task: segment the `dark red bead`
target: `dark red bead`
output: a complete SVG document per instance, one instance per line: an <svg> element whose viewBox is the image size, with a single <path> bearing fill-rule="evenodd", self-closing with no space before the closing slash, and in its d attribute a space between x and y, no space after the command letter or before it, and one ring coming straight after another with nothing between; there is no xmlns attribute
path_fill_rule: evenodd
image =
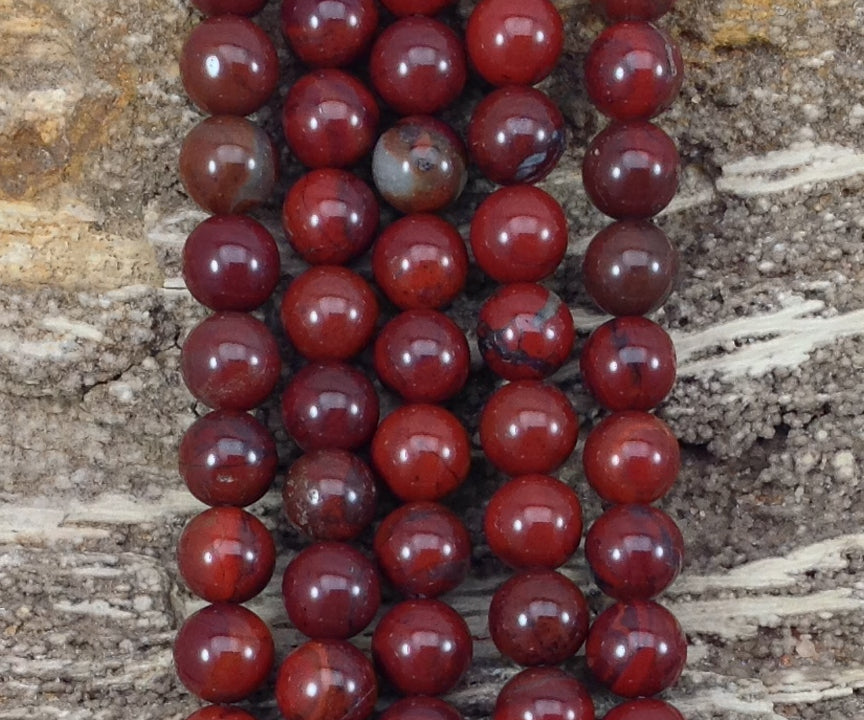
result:
<svg viewBox="0 0 864 720"><path fill-rule="evenodd" d="M213 16L216 15L231 14L249 16L256 14L263 8L267 0L191 0L192 4L202 12L207 15Z"/></svg>
<svg viewBox="0 0 864 720"><path fill-rule="evenodd" d="M437 216L422 214L408 216L390 224L381 234L374 245L372 264L375 281L392 303L405 310L421 308L437 309L447 305L460 293L465 284L468 268L468 257L463 240L455 228Z"/></svg>
<svg viewBox="0 0 864 720"><path fill-rule="evenodd" d="M372 651L374 659L382 672L400 693L408 695L442 695L455 687L469 667L472 659L472 639L467 625L461 615L442 602L430 599L404 601L396 605L381 618L372 636Z"/></svg>
<svg viewBox="0 0 864 720"><path fill-rule="evenodd" d="M181 370L185 384L196 399L214 409L249 410L261 404L271 393L279 379L281 365L278 346L271 332L262 322L247 314L225 312L212 315L204 320L190 332L183 345L181 356Z"/></svg>
<svg viewBox="0 0 864 720"><path fill-rule="evenodd" d="M286 430L300 448L305 452L321 449L337 449L354 450L366 444L372 437L378 422L379 412L379 401L373 385L365 375L350 366L340 363L320 363L305 366L290 381L282 397L282 415Z"/></svg>
<svg viewBox="0 0 864 720"><path fill-rule="evenodd" d="M468 129L468 145L472 158L486 177L499 184L534 183L544 179L557 164L564 150L565 140L564 120L559 110L551 100L541 92L529 87L512 86L499 89L486 96L475 108Z"/></svg>
<svg viewBox="0 0 864 720"><path fill-rule="evenodd" d="M653 124L641 120L627 123L614 123L597 135L588 146L583 163L582 173L584 187L592 203L603 213L617 219L641 219L655 215L665 208L673 198L678 186L680 161L675 144L667 134Z"/></svg>
<svg viewBox="0 0 864 720"><path fill-rule="evenodd" d="M211 705L196 711L189 715L186 720L255 720L254 717L245 711L235 707Z"/></svg>
<svg viewBox="0 0 864 720"><path fill-rule="evenodd" d="M615 707L605 715L604 720L685 720L684 716L674 707L662 701L653 699L641 699L624 703Z"/></svg>
<svg viewBox="0 0 864 720"><path fill-rule="evenodd" d="M619 22L629 20L639 20L648 21L657 19L669 11L675 4L676 0L591 0L592 8L609 22Z"/></svg>
<svg viewBox="0 0 864 720"><path fill-rule="evenodd" d="M663 231L647 220L614 222L595 236L589 245L583 261L583 276L587 292L598 306L605 311L618 316L648 314L664 303L673 288L678 269L678 254Z"/></svg>
<svg viewBox="0 0 864 720"><path fill-rule="evenodd" d="M179 174L187 193L202 209L214 214L241 214L259 206L270 198L277 178L278 155L271 140L265 131L244 118L226 115L206 118L189 132L182 143L179 161Z"/></svg>
<svg viewBox="0 0 864 720"><path fill-rule="evenodd" d="M651 414L635 411L625 411L612 414L595 427L588 435L583 452L583 462L586 479L599 496L608 502L619 504L628 503L651 503L663 496L671 487L680 471L680 450L676 437L665 423Z"/></svg>
<svg viewBox="0 0 864 720"><path fill-rule="evenodd" d="M382 571L394 586L405 596L435 597L456 588L466 577L470 569L471 557L471 543L469 534L461 520L444 506L430 502L416 502L404 505L389 514L383 521L376 532L374 542L375 554Z"/></svg>
<svg viewBox="0 0 864 720"><path fill-rule="evenodd" d="M178 569L182 578L191 591L209 602L221 602L242 603L256 596L265 588L271 577L275 566L275 546L268 530L256 517L237 507L214 507L198 515L189 522L180 537L177 550Z"/></svg>
<svg viewBox="0 0 864 720"><path fill-rule="evenodd" d="M230 703L244 699L263 685L272 667L274 656L274 645L269 629L259 617L240 605L222 603L205 607L188 618L177 633L174 644L174 661L179 679L190 692L207 701L217 703Z"/></svg>
<svg viewBox="0 0 864 720"><path fill-rule="evenodd" d="M652 696L673 685L679 677L686 661L687 649L686 637L674 616L662 606L650 601L638 601L631 603L618 603L609 608L596 618L590 629L586 645L586 655L588 668L597 680L618 695L626 697Z"/></svg>
<svg viewBox="0 0 864 720"><path fill-rule="evenodd" d="M282 125L290 149L300 162L311 168L339 168L354 165L371 150L376 138L379 118L378 106L369 90L356 78L340 70L324 69L307 74L296 81L286 97L282 115Z"/></svg>
<svg viewBox="0 0 864 720"><path fill-rule="evenodd" d="M283 0L281 7L281 29L296 57L308 65L315 67L336 67L348 65L357 60L369 46L378 24L378 11L374 0Z"/></svg>
<svg viewBox="0 0 864 720"><path fill-rule="evenodd" d="M379 716L379 720L462 720L460 713L452 706L437 698L418 696L405 698L397 701L391 705Z"/></svg>
<svg viewBox="0 0 864 720"><path fill-rule="evenodd" d="M552 274L565 256L568 240L568 224L562 208L554 198L538 188L528 185L517 185L501 188L487 197L477 209L471 222L470 241L477 264L491 277L501 283L538 281Z"/></svg>
<svg viewBox="0 0 864 720"><path fill-rule="evenodd" d="M299 179L287 193L282 212L282 220L287 239L293 249L308 263L342 265L356 258L371 246L379 224L379 207L371 188L353 173L337 169L323 169L310 172Z"/></svg>
<svg viewBox="0 0 864 720"><path fill-rule="evenodd" d="M398 17L403 17L413 15L434 16L438 14L448 7L454 4L455 0L382 0L382 3L390 12Z"/></svg>
<svg viewBox="0 0 864 720"><path fill-rule="evenodd" d="M583 382L600 404L611 410L647 410L659 404L669 393L674 383L676 374L676 354L671 338L659 325L641 317L622 317L607 322L594 331L583 348L580 361Z"/></svg>
<svg viewBox="0 0 864 720"><path fill-rule="evenodd" d="M492 716L492 720L589 720L595 719L594 708L590 694L577 680L558 668L531 668L523 671L515 676L505 684L498 696Z"/></svg>
<svg viewBox="0 0 864 720"><path fill-rule="evenodd" d="M570 403L561 391L554 387L537 381L515 381L497 390L490 398L483 409L480 421L480 439L485 454L492 464L509 475L552 472L567 459L575 446L578 433L578 421Z"/></svg>

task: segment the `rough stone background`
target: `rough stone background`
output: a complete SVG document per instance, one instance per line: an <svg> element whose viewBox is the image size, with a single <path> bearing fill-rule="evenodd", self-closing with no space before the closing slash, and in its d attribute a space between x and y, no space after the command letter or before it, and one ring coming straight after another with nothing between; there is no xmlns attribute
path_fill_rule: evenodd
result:
<svg viewBox="0 0 864 720"><path fill-rule="evenodd" d="M694 719L864 718L864 488L864 107L864 1L854 0L683 0L664 23L680 41L690 73L682 97L660 123L678 140L686 170L680 195L660 221L681 248L683 267L678 291L656 318L673 332L679 352L680 383L660 412L682 438L685 466L678 484L662 506L680 522L690 551L684 575L664 597L688 632L690 651L684 678L668 696ZM197 705L174 679L169 646L179 622L199 605L177 581L174 541L187 518L201 509L175 474L175 451L182 431L203 411L183 390L178 373L179 345L202 314L179 280L178 258L185 234L203 217L184 195L174 170L179 141L199 117L183 98L175 58L195 17L184 0L0 0L0 456L0 719L181 719ZM562 107L570 129L571 149L544 186L564 202L571 221L573 247L551 285L571 303L582 337L602 320L584 296L578 270L585 244L605 222L586 202L578 172L583 147L603 121L589 109L578 71L585 51L600 25L583 0L559 0L569 35L563 63L544 87ZM474 477L450 502L470 522L476 543L474 577L448 599L467 616L478 641L474 669L452 699L470 719L488 716L496 689L515 669L496 657L485 627L485 609L492 589L504 575L477 531L484 501L499 480L477 456ZM250 606L272 623L281 656L298 640L287 624L277 593L279 573L300 541L280 516L278 486L254 508L274 531L283 553L273 584ZM473 383L455 405L473 433L479 407L495 381L477 367ZM490 285L477 272L451 313L465 329ZM571 365L556 378L573 399L587 429L597 414ZM463 226L489 186L475 177L450 217ZM287 85L297 72L277 32L277 2L259 18L280 46ZM589 519L599 511L581 476L578 453L562 474L582 492ZM448 118L461 128L482 90L476 82ZM594 610L604 606L578 556L567 569L588 589ZM262 414L279 436L286 463L294 454L270 406ZM263 691L253 704L261 719L278 715L269 694ZM278 97L259 117L278 138ZM278 232L278 197L260 216ZM464 22L472 2L463 0L451 20ZM285 280L300 267L285 253ZM286 183L300 171L284 157ZM612 700L598 691L598 709L608 709Z"/></svg>

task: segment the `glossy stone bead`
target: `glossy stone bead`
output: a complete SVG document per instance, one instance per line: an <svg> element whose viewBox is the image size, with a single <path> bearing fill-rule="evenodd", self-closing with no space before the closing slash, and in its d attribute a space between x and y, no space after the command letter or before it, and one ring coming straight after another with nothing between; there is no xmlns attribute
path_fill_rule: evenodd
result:
<svg viewBox="0 0 864 720"><path fill-rule="evenodd" d="M617 603L599 615L592 623L586 645L586 657L589 670L597 680L616 694L628 698L654 695L673 685L679 677L686 661L687 640L678 622L670 612L656 603L647 601L636 601L631 603Z"/></svg>
<svg viewBox="0 0 864 720"><path fill-rule="evenodd" d="M237 507L215 507L201 513L189 522L180 537L177 549L178 569L183 580L192 592L209 602L221 602L242 603L256 596L265 588L271 577L275 566L275 547L269 531L256 517Z"/></svg>
<svg viewBox="0 0 864 720"><path fill-rule="evenodd" d="M648 220L618 221L601 230L590 242L583 261L583 278L587 292L598 306L608 313L619 316L648 314L664 303L672 290L678 270L678 254L663 231Z"/></svg>
<svg viewBox="0 0 864 720"><path fill-rule="evenodd" d="M487 275L501 283L536 282L552 274L564 258L568 241L568 224L561 206L548 193L530 185L516 185L498 189L486 198L477 209L471 222L470 243L477 263Z"/></svg>
<svg viewBox="0 0 864 720"><path fill-rule="evenodd" d="M601 405L613 411L628 410L647 410L659 404L669 393L674 383L676 374L676 354L671 338L659 325L641 317L624 317L608 321L593 332L584 347L580 359L583 382Z"/></svg>
<svg viewBox="0 0 864 720"><path fill-rule="evenodd" d="M211 705L200 709L188 716L186 720L255 720L254 716L251 715L245 711L235 707Z"/></svg>
<svg viewBox="0 0 864 720"><path fill-rule="evenodd" d="M640 699L624 703L613 708L605 715L604 720L685 720L684 716L674 707L662 701L653 699Z"/></svg>
<svg viewBox="0 0 864 720"><path fill-rule="evenodd" d="M468 127L468 145L471 156L483 174L489 179L499 184L534 183L544 179L557 164L563 152L565 144L564 120L559 110L551 100L541 92L529 87L512 86L499 89L489 94L476 106Z"/></svg>
<svg viewBox="0 0 864 720"><path fill-rule="evenodd" d="M335 449L354 450L366 444L372 437L378 423L379 411L379 401L373 385L365 375L352 367L341 363L320 363L308 365L300 370L291 380L283 393L281 408L285 428L300 449L307 452L322 449Z"/></svg>
<svg viewBox="0 0 864 720"><path fill-rule="evenodd" d="M603 500L616 504L635 503L651 503L665 495L674 483L680 470L680 450L677 439L670 429L662 420L648 413L635 411L625 411L612 414L599 423L588 435L583 452L583 463L586 479Z"/></svg>
<svg viewBox="0 0 864 720"><path fill-rule="evenodd" d="M375 99L366 87L354 77L340 70L324 69L307 74L296 81L289 91L283 108L282 125L290 150L302 164L314 168L340 168L354 165L371 150L377 135L379 112Z"/></svg>
<svg viewBox="0 0 864 720"><path fill-rule="evenodd" d="M591 0L591 4L595 11L609 22L618 22L630 20L639 20L648 21L657 19L669 11L675 4L676 0Z"/></svg>
<svg viewBox="0 0 864 720"><path fill-rule="evenodd" d="M315 67L338 67L348 65L359 59L369 46L378 24L378 11L374 0L283 0L281 7L281 28L295 56L308 65Z"/></svg>
<svg viewBox="0 0 864 720"><path fill-rule="evenodd" d="M471 543L469 534L461 520L443 505L430 502L416 502L401 506L387 516L376 531L374 542L375 554L382 571L395 588L405 596L435 597L456 588L467 577L471 562Z"/></svg>
<svg viewBox="0 0 864 720"><path fill-rule="evenodd" d="M441 695L454 688L470 666L473 652L471 635L467 625L461 615L443 602L430 599L404 601L396 605L381 618L372 636L372 652L376 663L398 692L408 695Z"/></svg>
<svg viewBox="0 0 864 720"><path fill-rule="evenodd" d="M337 640L309 641L289 654L284 661L277 675L275 692L277 704L284 718L293 720L364 720L372 714L377 698L377 682L373 666L363 653L348 642Z"/></svg>
<svg viewBox="0 0 864 720"><path fill-rule="evenodd" d="M378 304L371 287L361 276L346 268L335 266L316 266L304 272L290 284L282 300L280 312L282 324L292 344L299 353L310 360L345 360L359 353L372 338L378 317Z"/></svg>
<svg viewBox="0 0 864 720"><path fill-rule="evenodd" d="M266 4L266 0L191 0L192 5L206 15L213 16L217 15L230 14L246 16L256 15Z"/></svg>
<svg viewBox="0 0 864 720"><path fill-rule="evenodd" d="M270 199L277 178L278 156L272 141L264 130L244 118L224 115L206 118L188 133L182 143L179 160L179 174L186 192L202 209L214 214L242 214L258 206Z"/></svg>
<svg viewBox="0 0 864 720"><path fill-rule="evenodd" d="M536 381L516 381L508 384L494 392L481 412L480 427L480 442L489 461L504 473L515 476L533 473L549 473L559 467L569 456L575 446L578 433L578 421L569 401L558 388Z"/></svg>
<svg viewBox="0 0 864 720"><path fill-rule="evenodd" d="M403 17L413 15L434 16L438 14L448 7L454 4L455 0L382 0L382 4L394 15L398 17Z"/></svg>
<svg viewBox="0 0 864 720"><path fill-rule="evenodd" d="M467 379L470 367L470 350L465 336L455 323L442 313L432 310L418 309L401 313L383 327L376 340L374 358L375 369L382 382L398 393L408 402L427 403L439 403L451 398L461 390Z"/></svg>
<svg viewBox="0 0 864 720"><path fill-rule="evenodd" d="M569 358L575 338L575 331L569 307L554 293L540 285L532 283L516 283L499 288L481 307L477 327L477 342L484 360L492 371L507 380L540 379L554 373Z"/></svg>
<svg viewBox="0 0 864 720"><path fill-rule="evenodd" d="M368 466L358 457L344 450L331 449L314 451L300 457L289 468L283 489L283 505L290 521L313 540L349 540L357 537L373 520L376 508L377 490L374 478Z"/></svg>
<svg viewBox="0 0 864 720"><path fill-rule="evenodd" d="M190 616L183 624L175 638L173 656L178 677L185 687L193 694L207 701L217 703L232 703L243 699L264 685L273 663L274 645L270 632L265 623L256 615L241 605L220 603L208 606Z"/></svg>
<svg viewBox="0 0 864 720"><path fill-rule="evenodd" d="M407 216L391 224L381 233L374 246L372 264L375 281L392 303L404 310L423 308L436 309L448 305L464 287L468 270L468 257L463 240L455 228L437 216L425 214Z"/></svg>
<svg viewBox="0 0 864 720"><path fill-rule="evenodd" d="M282 212L282 222L290 246L309 264L343 265L363 254L371 245L379 225L379 206L371 188L353 173L337 169L323 169L310 172L294 183L286 196Z"/></svg>
<svg viewBox="0 0 864 720"><path fill-rule="evenodd" d="M587 149L582 168L583 184L591 202L603 213L617 219L640 219L656 215L667 206L676 193L679 179L679 156L673 140L658 127L642 120L625 123L614 123L593 138Z"/></svg>
<svg viewBox="0 0 864 720"><path fill-rule="evenodd" d="M391 705L379 716L379 720L462 720L460 713L452 706L437 698L418 696L405 698L397 701Z"/></svg>
<svg viewBox="0 0 864 720"><path fill-rule="evenodd" d="M573 582L559 573L549 570L527 570L511 577L493 595L489 611L489 629L492 640L501 653L521 665L552 665L561 663L575 655L587 636L589 624L589 609L583 594Z"/></svg>
<svg viewBox="0 0 864 720"><path fill-rule="evenodd" d="M523 671L512 678L505 684L498 696L491 720L574 720L594 720L595 716L593 703L590 695L583 685L574 678L558 668L531 668Z"/></svg>
<svg viewBox="0 0 864 720"><path fill-rule="evenodd" d="M193 103L206 113L214 115L248 115L260 109L272 95L278 82L279 64L275 49L267 34L254 23L244 17L233 15L224 15L203 21L191 31L182 49L179 65L183 86Z"/></svg>
<svg viewBox="0 0 864 720"><path fill-rule="evenodd" d="M278 346L271 332L262 322L247 314L226 312L211 315L193 329L184 342L181 355L181 372L186 386L195 398L214 409L237 410L249 410L261 404L271 393L279 379L281 365Z"/></svg>

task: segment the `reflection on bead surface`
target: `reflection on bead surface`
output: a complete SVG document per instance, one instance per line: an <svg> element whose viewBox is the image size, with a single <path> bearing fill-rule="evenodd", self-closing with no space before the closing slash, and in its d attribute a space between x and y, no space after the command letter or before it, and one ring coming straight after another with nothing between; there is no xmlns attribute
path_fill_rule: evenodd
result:
<svg viewBox="0 0 864 720"><path fill-rule="evenodd" d="M662 701L653 699L641 699L624 703L613 708L605 715L604 720L685 720L684 716L674 707Z"/></svg>
<svg viewBox="0 0 864 720"><path fill-rule="evenodd" d="M254 717L245 711L238 708L225 706L214 706L206 707L196 711L188 716L186 720L255 720Z"/></svg>
<svg viewBox="0 0 864 720"><path fill-rule="evenodd" d="M642 20L647 21L657 19L669 11L675 4L676 0L591 0L591 4L596 11L609 22L619 22L627 20Z"/></svg>
<svg viewBox="0 0 864 720"><path fill-rule="evenodd" d="M207 15L213 16L214 15L231 14L249 16L256 14L265 6L267 0L191 0L192 4L202 12Z"/></svg>
<svg viewBox="0 0 864 720"><path fill-rule="evenodd" d="M462 717L456 709L443 701L436 698L418 696L400 699L391 705L379 716L379 720L462 720Z"/></svg>
<svg viewBox="0 0 864 720"><path fill-rule="evenodd" d="M595 716L593 704L589 693L576 679L557 668L531 668L521 672L506 683L499 694L491 720L525 720L529 717L533 720L594 720Z"/></svg>
<svg viewBox="0 0 864 720"><path fill-rule="evenodd" d="M382 3L390 12L399 17L414 15L435 16L449 6L454 4L454 0L382 0Z"/></svg>
<svg viewBox="0 0 864 720"><path fill-rule="evenodd" d="M370 43L378 24L378 11L374 0L283 0L281 7L281 28L293 52L302 62L315 67L337 67L350 64L362 55Z"/></svg>

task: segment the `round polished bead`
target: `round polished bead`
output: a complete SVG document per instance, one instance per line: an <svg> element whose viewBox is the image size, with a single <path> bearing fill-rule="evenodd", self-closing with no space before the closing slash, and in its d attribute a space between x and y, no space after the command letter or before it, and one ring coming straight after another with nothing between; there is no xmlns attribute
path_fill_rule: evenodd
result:
<svg viewBox="0 0 864 720"><path fill-rule="evenodd" d="M281 28L295 56L308 65L315 67L338 67L347 65L357 60L369 46L378 24L378 11L374 0L283 0L281 7Z"/></svg>
<svg viewBox="0 0 864 720"><path fill-rule="evenodd" d="M264 402L273 390L279 378L281 363L277 344L270 330L260 321L250 315L225 312L212 315L204 320L191 331L184 342L181 355L181 370L185 384L195 398L214 409L249 410Z"/></svg>
<svg viewBox="0 0 864 720"><path fill-rule="evenodd" d="M471 542L467 529L458 517L442 505L430 502L416 502L404 505L389 514L376 531L374 549L380 567L387 578L405 596L435 597L456 588L465 578L470 570L471 554Z"/></svg>
<svg viewBox="0 0 864 720"><path fill-rule="evenodd" d="M192 4L202 12L207 15L211 16L229 14L248 16L256 14L265 6L267 0L191 0Z"/></svg>
<svg viewBox="0 0 864 720"><path fill-rule="evenodd" d="M593 332L584 347L580 359L583 382L601 405L613 411L628 410L647 410L659 404L669 393L674 383L676 374L676 354L671 338L659 325L641 317L624 317L608 321Z"/></svg>
<svg viewBox="0 0 864 720"><path fill-rule="evenodd" d="M599 232L590 242L583 261L583 276L587 293L601 309L615 316L648 314L663 304L672 290L678 270L678 254L663 231L649 221L635 220L615 222Z"/></svg>
<svg viewBox="0 0 864 720"><path fill-rule="evenodd" d="M235 707L211 705L200 709L188 716L186 720L255 720L254 716L251 715L245 711Z"/></svg>
<svg viewBox="0 0 864 720"><path fill-rule="evenodd" d="M477 342L484 360L492 371L507 380L538 379L548 376L559 369L570 356L575 337L575 331L569 307L554 293L540 285L532 283L517 283L502 287L483 304L478 317Z"/></svg>
<svg viewBox="0 0 864 720"><path fill-rule="evenodd" d="M372 264L375 281L392 303L404 310L423 308L436 309L448 305L464 287L468 270L468 256L463 240L455 228L437 216L425 214L407 216L391 224L381 233L374 246Z"/></svg>
<svg viewBox="0 0 864 720"><path fill-rule="evenodd" d="M397 701L391 705L379 716L379 720L462 720L460 713L452 706L437 698L418 696L405 698Z"/></svg>
<svg viewBox="0 0 864 720"><path fill-rule="evenodd" d="M274 645L269 629L259 617L240 605L220 603L208 606L190 616L178 631L174 644L174 660L178 677L190 692L207 701L217 703L228 703L242 700L264 684L272 666L274 657Z"/></svg>
<svg viewBox="0 0 864 720"><path fill-rule="evenodd" d="M684 716L674 707L662 701L653 699L640 699L624 703L613 708L605 715L604 720L685 720Z"/></svg>
<svg viewBox="0 0 864 720"><path fill-rule="evenodd" d="M216 507L205 511L191 520L182 533L177 548L178 569L184 581L191 591L209 602L221 602L242 603L256 596L265 588L271 577L275 566L275 546L268 530L257 518L242 509L234 507Z"/></svg>
<svg viewBox="0 0 864 720"><path fill-rule="evenodd" d="M373 521L376 507L377 490L374 478L368 466L358 457L344 450L331 449L314 451L302 456L290 466L283 489L283 504L288 518L305 534L315 540L332 540L343 541L355 538Z"/></svg>
<svg viewBox="0 0 864 720"><path fill-rule="evenodd" d="M487 197L477 209L471 222L470 243L477 263L485 273L500 283L536 282L552 274L564 258L568 241L568 224L561 206L547 193L530 185L516 185L502 188Z"/></svg>
<svg viewBox="0 0 864 720"><path fill-rule="evenodd" d="M632 603L618 603L609 608L595 619L590 629L586 645L586 655L588 668L597 680L616 694L625 697L653 696L674 684L680 675L686 661L687 649L686 637L674 616L662 606L648 601L637 601Z"/></svg>
<svg viewBox="0 0 864 720"><path fill-rule="evenodd" d="M483 408L480 421L480 440L486 457L500 470L510 475L552 472L567 459L575 446L578 433L578 422L570 403L561 391L554 387L537 381L515 381L497 390Z"/></svg>
<svg viewBox="0 0 864 720"><path fill-rule="evenodd" d="M609 22L618 22L630 20L637 20L648 21L657 19L668 12L675 4L676 0L591 0L592 8Z"/></svg>
<svg viewBox="0 0 864 720"><path fill-rule="evenodd" d="M379 225L379 207L371 188L353 173L337 169L313 170L299 179L287 193L282 212L282 220L287 239L293 249L309 264L343 265L364 253L371 245Z"/></svg>
<svg viewBox="0 0 864 720"><path fill-rule="evenodd" d="M244 118L226 115L206 118L189 132L182 143L179 161L179 174L187 193L202 209L214 214L241 214L259 206L271 196L277 177L278 156L275 147L265 131Z"/></svg>
<svg viewBox="0 0 864 720"><path fill-rule="evenodd" d="M469 629L461 615L443 602L430 599L404 601L396 605L381 618L372 636L372 652L377 665L399 692L408 695L439 695L447 692L456 686L470 665L472 657L472 641Z"/></svg>
<svg viewBox="0 0 864 720"><path fill-rule="evenodd" d="M382 0L382 4L394 15L398 17L404 17L413 15L432 16L436 16L448 7L454 4L456 0Z"/></svg>
<svg viewBox="0 0 864 720"><path fill-rule="evenodd" d="M614 123L597 135L588 146L582 168L583 184L592 203L603 213L617 219L641 219L655 215L665 208L673 198L678 186L680 161L674 142L664 131L648 122L637 121L626 123Z"/></svg>
<svg viewBox="0 0 864 720"><path fill-rule="evenodd" d="M372 437L378 422L379 412L378 397L372 384L364 374L349 366L341 363L322 363L305 366L290 381L282 397L282 415L286 430L303 452L321 449L338 449L353 450L365 445Z"/></svg>
<svg viewBox="0 0 864 720"><path fill-rule="evenodd" d="M361 276L343 267L321 265L307 270L290 284L283 298L280 311L282 324L292 344L299 353L310 360L345 360L357 354L368 344L374 332L378 314L378 304L371 287Z"/></svg>
<svg viewBox="0 0 864 720"><path fill-rule="evenodd" d="M505 684L498 696L492 716L492 720L524 720L528 718L535 720L594 720L595 716L593 704L590 695L583 685L574 678L558 668L531 668L523 671L515 676Z"/></svg>

